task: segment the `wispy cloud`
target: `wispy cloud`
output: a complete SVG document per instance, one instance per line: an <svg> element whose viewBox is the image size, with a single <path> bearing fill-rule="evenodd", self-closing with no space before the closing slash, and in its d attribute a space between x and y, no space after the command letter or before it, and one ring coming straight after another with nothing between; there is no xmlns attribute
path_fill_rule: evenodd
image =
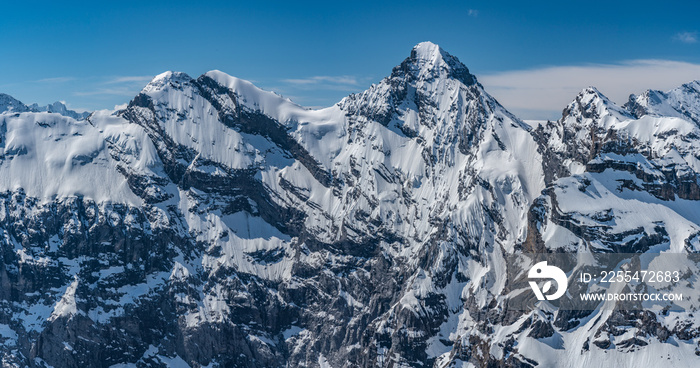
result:
<svg viewBox="0 0 700 368"><path fill-rule="evenodd" d="M358 79L352 76L314 76L309 78L297 79L283 79L282 82L295 85L318 85L327 84L346 85L350 85L354 86L359 84Z"/></svg>
<svg viewBox="0 0 700 368"><path fill-rule="evenodd" d="M76 78L72 77L55 77L53 78L46 78L33 81L36 83L64 83L76 80Z"/></svg>
<svg viewBox="0 0 700 368"><path fill-rule="evenodd" d="M700 78L700 64L665 60L634 60L613 64L597 64L574 66L556 66L525 70L507 71L484 75L478 77L489 93L495 97L509 110L524 119L555 119L559 117L563 108L569 103L580 90L589 86L595 86L604 94L617 103L625 103L631 93L640 93L648 89L668 90L690 81Z"/></svg>
<svg viewBox="0 0 700 368"><path fill-rule="evenodd" d="M479 11L475 9L469 9L468 12L468 16L475 17L477 17L479 15Z"/></svg>
<svg viewBox="0 0 700 368"><path fill-rule="evenodd" d="M151 81L153 78L153 76L121 76L119 77L115 77L105 82L105 84L133 83L131 82L138 83L145 83Z"/></svg>
<svg viewBox="0 0 700 368"><path fill-rule="evenodd" d="M687 32L680 32L673 36L674 40L689 44L697 43L698 41L698 33L697 31L693 32L689 32L685 31Z"/></svg>
<svg viewBox="0 0 700 368"><path fill-rule="evenodd" d="M125 96L132 97L136 95L141 88L148 82L152 80L153 76L114 76L104 78L100 81L98 81L91 85L92 88L86 88L86 90L74 92L73 95L78 96Z"/></svg>
<svg viewBox="0 0 700 368"><path fill-rule="evenodd" d="M73 106L74 105L70 103L65 100L59 100L59 102L65 105L68 109L73 110L80 113L82 112L89 111L94 111L94 110L86 108Z"/></svg>
<svg viewBox="0 0 700 368"><path fill-rule="evenodd" d="M119 87L121 88L99 88L94 90L86 91L80 91L72 93L76 96L90 96L109 95L128 96L133 97L137 92L138 94L138 89L134 90L134 88Z"/></svg>
<svg viewBox="0 0 700 368"><path fill-rule="evenodd" d="M320 75L301 78L290 78L277 80L272 83L265 86L266 89L274 91L295 102L308 107L329 106L339 101L344 97L352 93L360 92L370 86L371 82L377 78L366 76L340 75L336 76Z"/></svg>

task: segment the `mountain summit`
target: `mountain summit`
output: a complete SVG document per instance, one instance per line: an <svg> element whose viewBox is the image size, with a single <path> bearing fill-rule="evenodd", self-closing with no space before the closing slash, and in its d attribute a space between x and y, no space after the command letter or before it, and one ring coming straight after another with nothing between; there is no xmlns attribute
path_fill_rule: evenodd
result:
<svg viewBox="0 0 700 368"><path fill-rule="evenodd" d="M673 116L692 120L700 126L700 81L696 80L666 92L654 90L649 90L638 96L630 95L629 100L624 106L639 118L645 115L662 116Z"/></svg>
<svg viewBox="0 0 700 368"><path fill-rule="evenodd" d="M392 77L396 73L406 73L411 74L414 78L424 80L438 78L455 78L467 86L476 83L476 78L470 74L468 68L455 57L451 55L437 45L431 42L421 42L413 48L409 57L397 67L393 70Z"/></svg>

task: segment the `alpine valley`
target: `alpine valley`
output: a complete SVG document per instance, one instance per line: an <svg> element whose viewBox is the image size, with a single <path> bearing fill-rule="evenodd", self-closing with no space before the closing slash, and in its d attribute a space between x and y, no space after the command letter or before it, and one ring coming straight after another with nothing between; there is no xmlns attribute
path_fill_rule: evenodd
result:
<svg viewBox="0 0 700 368"><path fill-rule="evenodd" d="M700 82L692 82L667 92L649 90L619 107L594 88L583 89L563 111L561 119L529 125L503 108L457 58L426 41L379 83L328 108L313 111L216 70L195 78L173 71L156 76L123 110L78 114L62 105L32 106L0 94L0 355L3 367L335 367L698 367L700 360L700 318L691 312L600 310L581 312L552 310L514 311L504 306L510 254L529 252L699 252L700 244Z"/></svg>

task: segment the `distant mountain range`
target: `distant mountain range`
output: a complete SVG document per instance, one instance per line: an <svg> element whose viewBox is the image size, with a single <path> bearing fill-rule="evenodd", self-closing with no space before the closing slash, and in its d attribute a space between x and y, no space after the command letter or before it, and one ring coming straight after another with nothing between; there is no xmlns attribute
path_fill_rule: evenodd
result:
<svg viewBox="0 0 700 368"><path fill-rule="evenodd" d="M83 112L79 113L69 109L61 102L55 102L52 104L44 106L40 106L35 103L31 105L27 105L7 94L0 93L0 113L6 113L13 112L17 113L26 112L42 112L57 113L62 115L71 117L77 120L81 120L89 116L90 112Z"/></svg>
<svg viewBox="0 0 700 368"><path fill-rule="evenodd" d="M431 42L423 42L380 83L324 109L311 110L217 70L195 78L173 71L156 76L123 110L76 114L61 103L31 107L0 93L0 355L3 366L34 367L626 367L655 366L696 367L700 358L700 319L691 312L601 310L577 312L550 310L514 311L507 308L505 284L512 266L504 261L509 254L529 252L698 252L700 245L700 83L696 81L667 92L647 91L619 107L592 86L575 95L560 119L530 126L498 104L459 60Z"/></svg>

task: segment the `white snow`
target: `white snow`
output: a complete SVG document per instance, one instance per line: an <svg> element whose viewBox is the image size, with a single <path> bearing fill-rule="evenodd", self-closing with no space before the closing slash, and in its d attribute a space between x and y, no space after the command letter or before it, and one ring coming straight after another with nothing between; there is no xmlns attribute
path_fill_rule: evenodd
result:
<svg viewBox="0 0 700 368"><path fill-rule="evenodd" d="M0 115L0 131L5 130L4 147L0 146L0 155L4 155L4 159L0 161L0 191L16 191L21 188L28 196L47 199L83 196L102 203L107 201L140 205L143 201L133 194L129 188L125 178L115 170L116 164L107 151L105 141L107 137L96 127L85 120L79 121L56 114L36 113L23 113L16 115Z"/></svg>
<svg viewBox="0 0 700 368"><path fill-rule="evenodd" d="M73 281L67 288L65 292L61 298L56 304L53 311L47 321L52 321L58 318L63 317L69 317L76 314L78 312L76 304L75 295L79 282L77 275L76 275Z"/></svg>

